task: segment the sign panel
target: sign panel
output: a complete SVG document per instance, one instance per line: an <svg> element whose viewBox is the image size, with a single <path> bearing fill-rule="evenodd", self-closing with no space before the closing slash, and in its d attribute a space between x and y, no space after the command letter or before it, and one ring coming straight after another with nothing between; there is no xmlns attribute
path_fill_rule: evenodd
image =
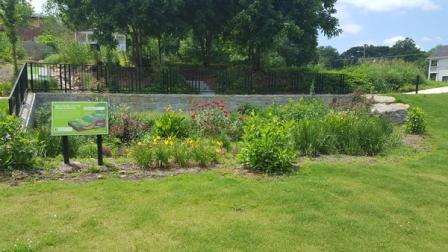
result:
<svg viewBox="0 0 448 252"><path fill-rule="evenodd" d="M108 135L108 102L52 102L51 127L51 136L75 136L98 135Z"/></svg>

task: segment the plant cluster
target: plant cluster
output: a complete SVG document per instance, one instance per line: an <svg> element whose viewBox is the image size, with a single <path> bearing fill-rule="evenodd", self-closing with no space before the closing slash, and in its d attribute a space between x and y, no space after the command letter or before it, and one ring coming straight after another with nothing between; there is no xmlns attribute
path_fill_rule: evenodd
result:
<svg viewBox="0 0 448 252"><path fill-rule="evenodd" d="M241 135L242 131L242 127L244 119L243 115L236 113L230 113L226 107L223 101L212 101L214 102L204 103L198 104L194 106L192 116L192 120L194 129L201 135L207 137L228 137L232 139L239 139Z"/></svg>
<svg viewBox="0 0 448 252"><path fill-rule="evenodd" d="M219 155L223 153L224 149L221 142L204 139L178 139L170 137L167 138L155 137L142 142L138 142L131 150L131 155L139 167L151 169L152 168L169 168L174 166L187 167L196 165L201 167L205 167L217 162Z"/></svg>
<svg viewBox="0 0 448 252"><path fill-rule="evenodd" d="M410 134L421 135L425 134L426 132L426 123L425 114L421 108L417 107L412 107L408 112L408 118L406 124L406 133Z"/></svg>
<svg viewBox="0 0 448 252"><path fill-rule="evenodd" d="M246 120L243 137L242 149L239 157L242 163L248 168L269 173L282 173L290 171L297 152L301 155L314 156L325 154L365 155L372 156L383 152L394 142L393 125L383 118L368 114L362 111L340 112L334 111L325 106L322 102L315 99L292 101L285 105L274 105L258 114L254 113Z"/></svg>
<svg viewBox="0 0 448 252"><path fill-rule="evenodd" d="M5 96L3 97L9 96L10 93L13 85L12 84L11 82L0 82L0 97Z"/></svg>
<svg viewBox="0 0 448 252"><path fill-rule="evenodd" d="M20 120L12 116L7 116L1 113L0 114L0 170L25 169L29 169L33 167L35 163L35 156L38 152L37 148L38 144L22 127Z"/></svg>
<svg viewBox="0 0 448 252"><path fill-rule="evenodd" d="M186 118L178 113L172 111L168 108L165 112L160 118L155 121L154 134L162 138L169 138L167 137L176 138L185 138L189 136L191 124L186 120Z"/></svg>

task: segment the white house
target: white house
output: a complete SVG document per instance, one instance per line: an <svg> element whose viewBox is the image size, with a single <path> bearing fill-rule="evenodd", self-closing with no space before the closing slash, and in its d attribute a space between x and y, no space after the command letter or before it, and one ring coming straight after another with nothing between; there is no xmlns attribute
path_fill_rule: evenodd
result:
<svg viewBox="0 0 448 252"><path fill-rule="evenodd" d="M75 33L75 40L80 43L88 45L98 45L97 41L93 38L94 32L92 31L80 31ZM116 33L113 34L113 35L118 44L117 45L117 50L122 52L126 52L126 36L122 34Z"/></svg>
<svg viewBox="0 0 448 252"><path fill-rule="evenodd" d="M428 79L436 81L439 81L448 82L448 46L441 46L435 50L429 58L429 62Z"/></svg>

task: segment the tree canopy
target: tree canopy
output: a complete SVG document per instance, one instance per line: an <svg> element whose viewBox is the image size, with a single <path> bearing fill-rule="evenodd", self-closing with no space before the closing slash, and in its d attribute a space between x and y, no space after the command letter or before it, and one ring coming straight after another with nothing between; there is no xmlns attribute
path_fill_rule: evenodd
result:
<svg viewBox="0 0 448 252"><path fill-rule="evenodd" d="M66 23L76 29L92 29L100 44L110 47L114 45L112 34L118 32L127 34L131 42L132 58L135 65L140 66L144 64L143 60L145 47L149 39L157 39L160 63L164 38L180 41L186 39L191 34L194 42L200 50L200 59L204 65L210 65L214 57L216 41L233 48L229 51L240 53L254 69L261 69L264 56L274 53L283 57L288 65L303 65L313 61L316 55L317 37L320 32L329 37L339 35L338 20L334 15L336 11L335 6L336 0L292 0L288 1L278 0L110 0L106 1L96 0L51 0L50 4L55 12L62 16Z"/></svg>

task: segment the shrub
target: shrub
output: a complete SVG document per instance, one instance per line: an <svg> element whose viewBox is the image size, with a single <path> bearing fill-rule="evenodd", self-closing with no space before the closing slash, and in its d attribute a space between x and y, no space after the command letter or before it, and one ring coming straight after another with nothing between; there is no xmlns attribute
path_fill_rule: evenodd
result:
<svg viewBox="0 0 448 252"><path fill-rule="evenodd" d="M241 136L244 117L237 113L230 113L225 107L223 101L216 101L208 103L198 104L194 106L194 111L192 114L193 125L195 129L201 136L212 137L216 138L220 137L224 134L234 140L238 140Z"/></svg>
<svg viewBox="0 0 448 252"><path fill-rule="evenodd" d="M136 116L130 113L129 108L123 106L112 109L110 116L110 130L111 136L115 137L120 140L124 144L128 144L140 138L150 130L150 126L142 120Z"/></svg>
<svg viewBox="0 0 448 252"><path fill-rule="evenodd" d="M89 46L81 44L77 42L68 42L60 45L60 54L59 52L61 62L58 63L64 63L77 65L81 65L91 63L93 62L93 55L89 47Z"/></svg>
<svg viewBox="0 0 448 252"><path fill-rule="evenodd" d="M154 134L162 138L166 138L170 137L177 138L184 138L189 136L190 126L185 117L182 116L177 113L173 112L168 109L159 119L155 121L155 126L154 130Z"/></svg>
<svg viewBox="0 0 448 252"><path fill-rule="evenodd" d="M33 167L35 163L35 159L34 158L37 153L37 147L38 143L23 129L20 121L12 116L6 116L0 113L0 170L29 169Z"/></svg>
<svg viewBox="0 0 448 252"><path fill-rule="evenodd" d="M292 120L297 121L303 119L313 119L322 118L329 112L329 108L321 101L317 99L312 98L308 99L301 98L300 100L291 100L285 105L279 106L281 105L274 105L270 107L266 110L267 116L274 115L278 117L283 120Z"/></svg>
<svg viewBox="0 0 448 252"><path fill-rule="evenodd" d="M296 156L290 133L291 131L291 123L282 121L275 117L267 119L257 116L253 116L248 119L244 128L243 141L241 151L238 157L242 164L247 168L257 171L265 172L271 174L279 174L292 171L293 166Z"/></svg>
<svg viewBox="0 0 448 252"><path fill-rule="evenodd" d="M361 90L367 92L388 92L399 91L404 85L415 83L416 78L420 73L419 66L414 63L407 62L400 60L382 60L382 61L366 63L346 68L338 72L345 74L347 83L355 90ZM424 80L425 79L422 75L420 79Z"/></svg>
<svg viewBox="0 0 448 252"><path fill-rule="evenodd" d="M426 133L426 124L425 115L422 109L418 107L414 107L409 110L408 114L408 118L406 124L406 133L411 134L422 135Z"/></svg>
<svg viewBox="0 0 448 252"><path fill-rule="evenodd" d="M0 82L0 97L5 96L3 97L9 96L10 93L13 85L11 82Z"/></svg>

